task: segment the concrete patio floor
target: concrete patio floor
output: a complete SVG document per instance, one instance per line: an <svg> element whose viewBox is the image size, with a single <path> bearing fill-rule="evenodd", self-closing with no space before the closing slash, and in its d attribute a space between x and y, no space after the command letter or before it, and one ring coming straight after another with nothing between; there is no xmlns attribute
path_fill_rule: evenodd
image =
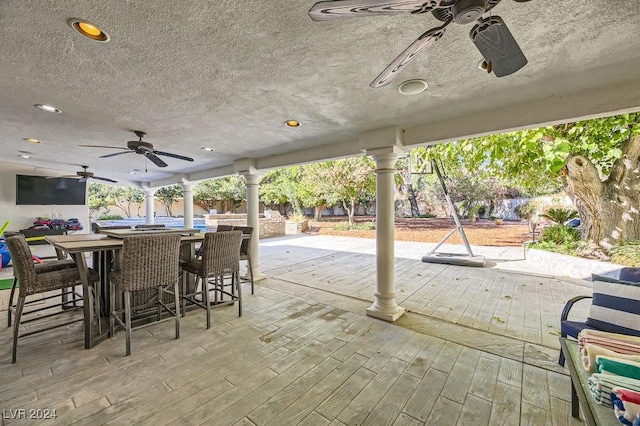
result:
<svg viewBox="0 0 640 426"><path fill-rule="evenodd" d="M565 371L557 366L559 315L566 300L576 294L591 294L589 282L511 272L493 268L469 268L421 263L420 258L428 249L428 243L396 242L396 284L399 304L409 311L394 325L365 316L375 288L375 241L362 239L305 235L261 241L261 270L270 278L257 283L254 296L244 284L244 316L238 319L235 307L213 309L213 329L205 330L203 310L189 311L183 320L180 340L174 340L172 323L160 323L133 333L133 356L124 358L124 332L90 350L83 350L80 324L25 338L19 345L18 364L10 365L10 329L0 328L0 409L57 409L57 419L50 424L334 424L400 424L404 425L435 424L533 424L581 424L570 416L570 383ZM580 307L575 314L586 316L586 307ZM6 326L5 311L1 323Z"/></svg>

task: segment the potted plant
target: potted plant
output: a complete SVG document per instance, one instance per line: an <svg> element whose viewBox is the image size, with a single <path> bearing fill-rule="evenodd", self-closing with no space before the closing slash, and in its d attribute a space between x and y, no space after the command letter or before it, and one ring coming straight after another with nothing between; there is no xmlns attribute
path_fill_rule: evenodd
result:
<svg viewBox="0 0 640 426"><path fill-rule="evenodd" d="M503 223L503 218L500 216L495 216L491 215L489 218L489 219L494 220L496 225L502 225Z"/></svg>

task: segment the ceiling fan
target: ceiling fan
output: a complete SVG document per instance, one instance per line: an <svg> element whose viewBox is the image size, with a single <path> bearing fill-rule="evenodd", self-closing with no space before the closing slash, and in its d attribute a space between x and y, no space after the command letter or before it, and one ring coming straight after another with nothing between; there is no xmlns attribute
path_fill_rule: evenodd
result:
<svg viewBox="0 0 640 426"><path fill-rule="evenodd" d="M64 175L60 177L65 178L73 178L78 179L82 182L85 182L88 178L95 179L105 181L113 183L117 183L117 181L109 178L96 176L95 177L94 173L87 170L89 166L85 165L80 165L83 169L82 171L78 171L75 175ZM57 177L47 177L47 179L52 179Z"/></svg>
<svg viewBox="0 0 640 426"><path fill-rule="evenodd" d="M408 64L420 53L433 45L444 35L446 27L451 23L462 24L477 23L470 31L470 37L483 56L482 68L500 77L512 74L527 64L527 60L503 20L497 16L482 17L502 0L329 0L315 3L308 12L311 19L315 21L322 21L347 18L398 14L402 13L421 14L429 12L437 19L445 23L441 26L431 29L424 33L397 57L369 86L376 88L386 86ZM517 2L526 2L530 0L513 0Z"/></svg>
<svg viewBox="0 0 640 426"><path fill-rule="evenodd" d="M159 151L155 150L152 143L142 141L142 138L147 134L142 131L133 131L140 140L127 142L127 147L92 145L78 145L82 147L105 148L125 150L122 152L118 152L101 156L98 158L107 158L123 154L132 153L143 155L160 168L169 166L161 159L157 156L163 156L194 162L193 158L171 153Z"/></svg>

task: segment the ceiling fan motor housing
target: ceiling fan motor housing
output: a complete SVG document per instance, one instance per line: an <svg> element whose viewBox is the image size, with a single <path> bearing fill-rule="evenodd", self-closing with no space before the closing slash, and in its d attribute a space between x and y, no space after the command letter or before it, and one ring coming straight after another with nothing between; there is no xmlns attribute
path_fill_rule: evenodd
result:
<svg viewBox="0 0 640 426"><path fill-rule="evenodd" d="M468 24L476 21L485 13L487 5L486 0L459 0L453 5L452 12L454 21L459 24Z"/></svg>
<svg viewBox="0 0 640 426"><path fill-rule="evenodd" d="M127 147L132 150L135 150L136 152L153 151L153 146L151 143L140 141L128 141L127 143Z"/></svg>

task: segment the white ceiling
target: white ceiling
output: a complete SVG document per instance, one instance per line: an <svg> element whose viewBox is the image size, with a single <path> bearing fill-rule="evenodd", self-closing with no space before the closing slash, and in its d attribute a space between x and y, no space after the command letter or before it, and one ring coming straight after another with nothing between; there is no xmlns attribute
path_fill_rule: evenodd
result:
<svg viewBox="0 0 640 426"><path fill-rule="evenodd" d="M408 66L397 79L385 88L373 89L367 85L414 40L426 30L441 24L431 14L388 16L313 23L306 13L315 0L236 1L110 0L99 2L83 0L9 0L0 3L0 161L57 170L64 174L79 170L78 164L87 164L98 175L159 185L185 178L194 180L227 174L250 164L265 168L356 153L369 146L367 133L376 129L397 127L405 131L400 139L408 146L619 111L640 109L640 2L633 0L586 1L580 0L514 2L503 0L492 11L504 19L530 63L513 75L499 79L476 68L481 56L467 35L472 26L450 25L443 39ZM163 170L150 163L146 174L144 157L132 154L103 159L97 157L117 150L81 148L79 144L122 146L136 138L131 130L143 130L156 149L194 157L193 163L162 157L170 166ZM67 23L73 17L97 23L112 36L109 43L99 43L80 36ZM407 97L397 92L399 82L422 77L431 85L426 93ZM36 103L53 105L64 111L57 115L33 108ZM303 125L295 130L282 125L285 119L298 119ZM42 145L26 144L27 137L43 139ZM32 159L18 158L20 150L33 152ZM205 145L216 149L213 153L200 150ZM140 169L134 177L127 172Z"/></svg>

